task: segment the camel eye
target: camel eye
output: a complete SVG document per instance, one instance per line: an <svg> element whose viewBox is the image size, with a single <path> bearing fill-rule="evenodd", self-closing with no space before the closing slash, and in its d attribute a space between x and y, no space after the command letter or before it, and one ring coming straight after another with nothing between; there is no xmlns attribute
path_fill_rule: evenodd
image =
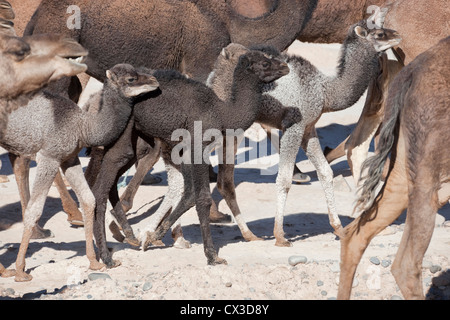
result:
<svg viewBox="0 0 450 320"><path fill-rule="evenodd" d="M128 78L127 80L128 84L129 82L130 84L135 82L136 80L136 78Z"/></svg>
<svg viewBox="0 0 450 320"><path fill-rule="evenodd" d="M262 63L262 65L264 68L268 68L270 64L268 63L270 62L266 62L266 61Z"/></svg>

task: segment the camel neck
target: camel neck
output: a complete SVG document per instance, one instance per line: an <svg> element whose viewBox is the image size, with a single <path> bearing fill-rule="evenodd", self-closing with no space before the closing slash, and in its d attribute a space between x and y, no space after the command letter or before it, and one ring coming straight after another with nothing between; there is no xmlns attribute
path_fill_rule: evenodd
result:
<svg viewBox="0 0 450 320"><path fill-rule="evenodd" d="M325 85L326 90L325 95L326 100L324 108L324 112L330 112L342 110L352 106L359 100L366 90L371 82L377 75L379 68L379 55L370 43L360 43L352 41L348 41L343 44L340 62L336 76L329 79Z"/></svg>
<svg viewBox="0 0 450 320"><path fill-rule="evenodd" d="M231 97L227 102L228 105L226 113L227 121L230 125L229 128L241 129L245 130L254 122L257 116L261 98L263 84L255 74L247 71L245 67L238 65L234 73Z"/></svg>
<svg viewBox="0 0 450 320"><path fill-rule="evenodd" d="M107 82L106 82L100 96L95 101L95 97L91 97L90 101L92 105L90 107L84 114L84 131L85 143L89 146L107 146L116 140L124 130L132 113L132 101L123 97L122 95L117 92L117 89L110 87Z"/></svg>

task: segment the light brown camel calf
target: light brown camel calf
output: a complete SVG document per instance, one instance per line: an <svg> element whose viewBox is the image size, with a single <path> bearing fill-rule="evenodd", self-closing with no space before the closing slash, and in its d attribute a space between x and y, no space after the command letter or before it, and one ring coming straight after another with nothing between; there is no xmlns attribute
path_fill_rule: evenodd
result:
<svg viewBox="0 0 450 320"><path fill-rule="evenodd" d="M0 34L0 68L2 76L0 76L0 139L3 135L3 129L6 128L8 121L8 115L14 110L25 105L34 95L39 90L50 82L55 81L64 76L73 76L86 70L86 65L81 65L70 58L77 57L83 57L87 55L87 51L74 41L54 35L39 35L23 38L14 37ZM13 272L8 271L0 263L0 276L11 276Z"/></svg>
<svg viewBox="0 0 450 320"><path fill-rule="evenodd" d="M341 269L338 299L350 299L353 278L362 255L373 237L394 221L404 210L408 208L404 233L391 271L405 299L424 299L421 277L422 261L434 230L436 211L450 199L450 159L445 146L450 139L450 114L448 110L450 103L450 95L448 90L450 83L450 37L447 37L426 52L420 55L400 72L390 87L380 137L380 143L377 155L368 159L363 168L368 167L368 175L363 177L364 181L360 198L355 209L361 208L365 212L345 228L341 240ZM386 182L377 196L376 191L383 174L383 169L391 152L391 156Z"/></svg>

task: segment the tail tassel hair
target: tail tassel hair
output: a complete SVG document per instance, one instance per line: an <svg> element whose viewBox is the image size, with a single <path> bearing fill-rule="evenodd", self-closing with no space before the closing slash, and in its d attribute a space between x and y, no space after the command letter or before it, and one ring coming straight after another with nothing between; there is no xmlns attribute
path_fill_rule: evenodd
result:
<svg viewBox="0 0 450 320"><path fill-rule="evenodd" d="M403 105L406 90L398 90L396 94L388 97L386 104L386 112L380 133L379 146L376 154L366 160L363 164L361 170L361 176L358 185L360 185L358 191L360 195L356 202L356 203L353 213L357 211L366 212L373 205L377 195L377 190L382 178L385 165L394 145L398 138L397 128L398 128L400 113ZM410 86L411 80L404 82L403 86Z"/></svg>

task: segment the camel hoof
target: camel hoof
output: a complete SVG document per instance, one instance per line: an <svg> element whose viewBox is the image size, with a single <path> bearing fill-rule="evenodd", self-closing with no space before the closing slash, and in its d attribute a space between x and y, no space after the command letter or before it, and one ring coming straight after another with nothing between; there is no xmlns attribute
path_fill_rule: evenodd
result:
<svg viewBox="0 0 450 320"><path fill-rule="evenodd" d="M74 219L70 220L70 218L68 221L72 226L77 227L84 227L84 222L82 220Z"/></svg>
<svg viewBox="0 0 450 320"><path fill-rule="evenodd" d="M95 271L100 270L101 270L106 267L106 265L98 261L94 261L90 262L89 270L90 269Z"/></svg>
<svg viewBox="0 0 450 320"><path fill-rule="evenodd" d="M252 233L250 232L248 233L243 234L244 240L249 242L254 241L262 241L265 239L258 237Z"/></svg>
<svg viewBox="0 0 450 320"><path fill-rule="evenodd" d="M44 239L53 238L54 236L54 235L51 230L47 229L44 229L37 225L34 229L33 227L33 232L31 238L32 239L36 240L37 239Z"/></svg>
<svg viewBox="0 0 450 320"><path fill-rule="evenodd" d="M15 278L15 282L28 282L32 280L33 278L32 276L24 272L16 272Z"/></svg>
<svg viewBox="0 0 450 320"><path fill-rule="evenodd" d="M228 264L226 260L218 257L214 258L213 260L209 261L208 260L208 265L213 265L211 266L223 264L227 265Z"/></svg>
<svg viewBox="0 0 450 320"><path fill-rule="evenodd" d="M292 178L292 181L298 183L306 183L311 181L311 177L303 173L295 173Z"/></svg>
<svg viewBox="0 0 450 320"><path fill-rule="evenodd" d="M111 259L106 262L105 261L106 268L110 269L118 267L121 265L121 262L118 260Z"/></svg>
<svg viewBox="0 0 450 320"><path fill-rule="evenodd" d="M182 249L187 249L191 248L191 243L188 241L181 237L180 237L175 241L174 246L175 248Z"/></svg>
<svg viewBox="0 0 450 320"><path fill-rule="evenodd" d="M16 270L13 269L9 270L8 269L4 270L4 271L0 273L0 276L3 278L8 278L16 276Z"/></svg>
<svg viewBox="0 0 450 320"><path fill-rule="evenodd" d="M134 237L126 237L125 240L129 245L136 247L140 247L141 245L140 241Z"/></svg>
<svg viewBox="0 0 450 320"><path fill-rule="evenodd" d="M119 242L123 243L126 239L122 234L118 225L113 221L112 221L109 226L109 228L112 234L113 238Z"/></svg>
<svg viewBox="0 0 450 320"><path fill-rule="evenodd" d="M232 221L231 216L220 212L219 211L215 211L215 212L210 213L210 223L231 223Z"/></svg>
<svg viewBox="0 0 450 320"><path fill-rule="evenodd" d="M292 243L287 240L283 238L284 239L276 239L276 241L275 246L282 247L291 247L293 246Z"/></svg>
<svg viewBox="0 0 450 320"><path fill-rule="evenodd" d="M162 244L162 241L155 238L157 237L154 236L154 232L149 232L147 231L145 235L145 240L143 243L142 248L144 252L147 250L151 243L153 246L154 244L159 242L159 240Z"/></svg>

